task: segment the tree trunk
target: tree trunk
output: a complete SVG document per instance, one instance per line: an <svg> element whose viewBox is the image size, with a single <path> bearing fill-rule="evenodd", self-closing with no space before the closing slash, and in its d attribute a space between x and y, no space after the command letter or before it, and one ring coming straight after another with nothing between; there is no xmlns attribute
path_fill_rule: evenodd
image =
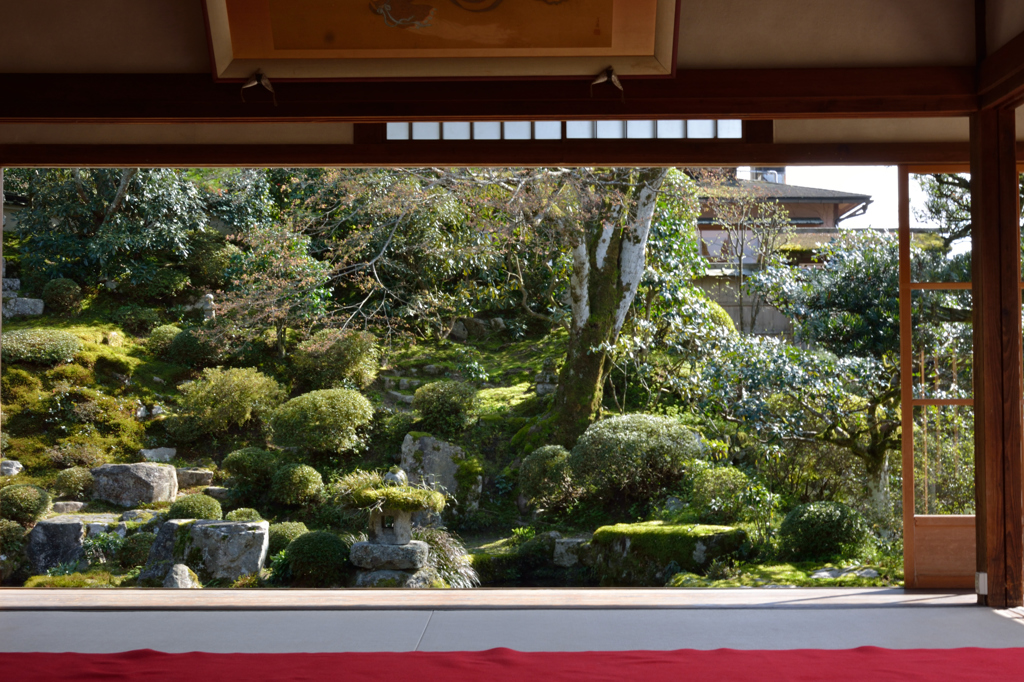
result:
<svg viewBox="0 0 1024 682"><path fill-rule="evenodd" d="M551 441L570 448L600 411L608 366L607 349L616 339L632 303L645 268L646 245L659 191L667 172L663 167L637 169L613 169L599 174L598 188L591 190L592 205L581 207L582 229L572 250L573 268L570 284L572 316L566 359L560 373L551 422Z"/></svg>
<svg viewBox="0 0 1024 682"><path fill-rule="evenodd" d="M882 457L865 460L866 468L866 483L871 511L874 516L874 521L884 528L888 527L888 519L891 507L891 501L889 487L889 469L887 453L883 453Z"/></svg>

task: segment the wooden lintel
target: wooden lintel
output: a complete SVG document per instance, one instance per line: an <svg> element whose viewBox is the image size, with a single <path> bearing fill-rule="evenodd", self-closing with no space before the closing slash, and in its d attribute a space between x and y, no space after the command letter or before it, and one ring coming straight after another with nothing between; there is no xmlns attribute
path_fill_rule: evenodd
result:
<svg viewBox="0 0 1024 682"><path fill-rule="evenodd" d="M984 109L1006 106L1015 107L1024 101L1024 33L1021 33L986 58L980 65L978 71L978 90L980 107Z"/></svg>
<svg viewBox="0 0 1024 682"><path fill-rule="evenodd" d="M0 74L0 92L4 92L4 105L0 110L0 123L81 122L166 123L179 122L266 122L430 120L535 120L622 118L741 118L745 119L958 116L976 111L975 69L967 67L681 70L671 79L624 79L625 92L591 91L588 80L558 80L287 82L275 84L277 107L268 93L249 89L243 102L238 83L214 83L208 74Z"/></svg>

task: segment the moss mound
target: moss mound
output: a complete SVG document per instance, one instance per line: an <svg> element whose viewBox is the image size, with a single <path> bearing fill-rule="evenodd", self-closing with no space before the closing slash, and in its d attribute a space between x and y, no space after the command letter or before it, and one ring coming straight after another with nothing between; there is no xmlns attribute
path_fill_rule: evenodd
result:
<svg viewBox="0 0 1024 682"><path fill-rule="evenodd" d="M9 485L0 490L0 518L4 518L24 525L33 523L44 515L51 505L51 497L44 489L38 486L27 484Z"/></svg>

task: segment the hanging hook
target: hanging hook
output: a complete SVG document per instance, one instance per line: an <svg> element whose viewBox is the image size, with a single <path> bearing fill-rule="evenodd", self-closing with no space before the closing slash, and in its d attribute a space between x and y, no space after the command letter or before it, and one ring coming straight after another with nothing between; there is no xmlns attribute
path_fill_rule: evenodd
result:
<svg viewBox="0 0 1024 682"><path fill-rule="evenodd" d="M262 73L261 69L257 69L241 87L240 93L242 101L245 102L244 95L244 90L248 88L260 85L270 92L273 98L273 103L276 108L277 104L276 93L267 75Z"/></svg>

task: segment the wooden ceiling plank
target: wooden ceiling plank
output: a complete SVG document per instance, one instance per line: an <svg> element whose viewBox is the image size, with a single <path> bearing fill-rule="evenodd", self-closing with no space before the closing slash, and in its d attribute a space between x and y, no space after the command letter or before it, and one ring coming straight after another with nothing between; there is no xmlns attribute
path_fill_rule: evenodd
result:
<svg viewBox="0 0 1024 682"><path fill-rule="evenodd" d="M980 65L978 71L978 93L980 97L980 108L987 109L1004 106L1018 106L1024 99L1024 31L985 59Z"/></svg>

